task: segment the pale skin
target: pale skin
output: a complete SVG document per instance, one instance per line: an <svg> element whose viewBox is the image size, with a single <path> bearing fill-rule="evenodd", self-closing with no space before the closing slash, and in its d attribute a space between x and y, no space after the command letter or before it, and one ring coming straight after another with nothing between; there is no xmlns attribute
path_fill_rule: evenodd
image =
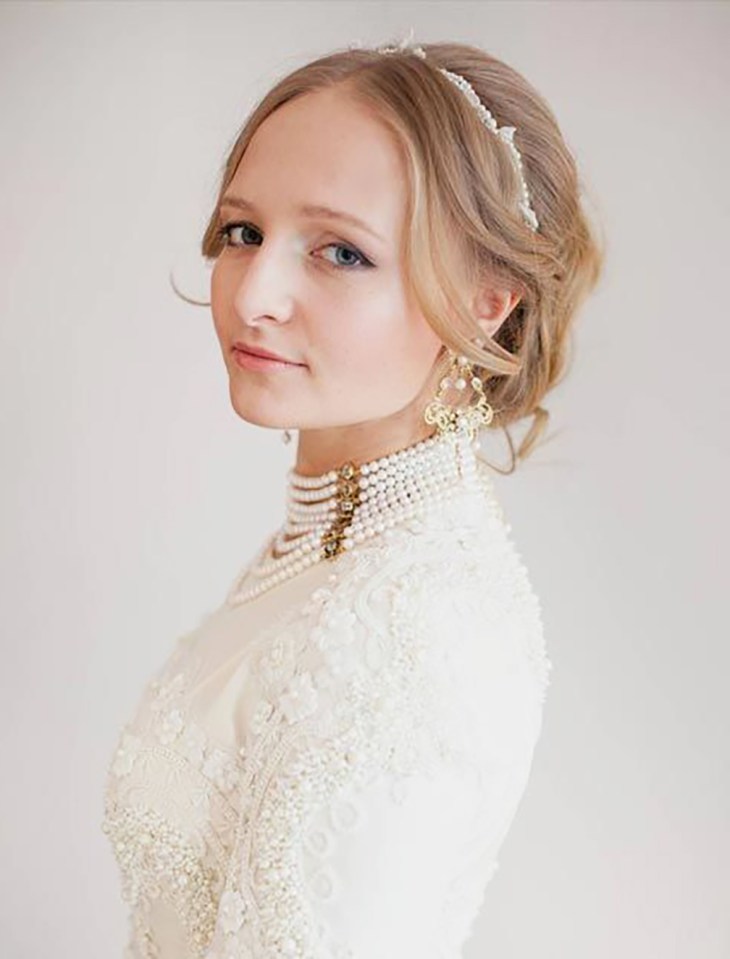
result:
<svg viewBox="0 0 730 959"><path fill-rule="evenodd" d="M211 305L215 328L229 376L229 395L235 412L248 422L272 428L299 430L295 467L303 475L319 475L350 460L361 463L392 453L431 435L435 429L424 422L423 410L436 392L441 341L415 305L403 269L402 252L407 196L404 160L390 131L370 112L338 87L301 96L280 108L258 127L220 204L222 224L228 227L227 244L215 262L211 280ZM489 285L476 292L472 308L486 338L492 336L520 299L514 291ZM274 369L244 369L236 362L232 344L238 340L274 353L300 365ZM323 214L306 215L298 209L304 204L324 206L353 215L366 225L361 227ZM243 198L254 205L243 209L229 201Z"/></svg>

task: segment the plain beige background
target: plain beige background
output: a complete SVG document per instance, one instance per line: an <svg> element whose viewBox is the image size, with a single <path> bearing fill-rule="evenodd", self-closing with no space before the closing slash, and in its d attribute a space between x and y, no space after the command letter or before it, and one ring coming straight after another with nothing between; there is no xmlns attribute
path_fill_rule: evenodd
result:
<svg viewBox="0 0 730 959"><path fill-rule="evenodd" d="M116 865L100 828L103 784L116 738L145 682L179 636L219 603L238 569L281 515L285 471L294 454L277 433L241 423L229 406L225 373L207 311L175 299L167 281L170 268L190 294L206 296L207 273L195 254L226 150L254 101L285 71L336 46L399 40L414 25L417 41L456 40L479 44L522 71L551 102L578 162L609 245L605 280L579 319L571 375L549 398L553 438L514 476L496 479L519 545L542 599L553 673L543 733L526 793L464 959L720 959L730 954L728 919L728 448L728 103L730 8L724 3L439 3L3 2L0 6L0 149L3 599L0 953L9 959L120 957L126 932ZM486 453L504 463L507 451L496 441Z"/></svg>

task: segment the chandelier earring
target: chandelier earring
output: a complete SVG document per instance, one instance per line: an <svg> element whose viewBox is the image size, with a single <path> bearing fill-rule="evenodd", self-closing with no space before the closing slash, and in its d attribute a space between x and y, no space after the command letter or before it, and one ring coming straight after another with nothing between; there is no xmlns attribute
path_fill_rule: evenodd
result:
<svg viewBox="0 0 730 959"><path fill-rule="evenodd" d="M471 440L476 440L479 429L493 421L494 412L486 397L483 380L477 374L470 360L465 356L459 355L448 349L447 351L451 361L447 373L440 381L435 397L424 409L424 421L430 425L436 425L439 435L454 434L466 432ZM461 400L469 386L475 397L474 402L464 405ZM453 391L458 398L453 403L448 401L445 396Z"/></svg>

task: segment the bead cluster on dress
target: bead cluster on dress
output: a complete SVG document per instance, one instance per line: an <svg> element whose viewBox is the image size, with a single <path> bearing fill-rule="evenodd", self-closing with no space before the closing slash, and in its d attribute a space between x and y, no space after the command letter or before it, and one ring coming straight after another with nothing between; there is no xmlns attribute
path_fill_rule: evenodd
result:
<svg viewBox="0 0 730 959"><path fill-rule="evenodd" d="M321 560L332 560L356 545L382 533L425 508L446 498L455 487L466 485L478 488L477 451L480 442L465 430L435 435L382 458L360 464L349 462L318 476L309 477L290 469L287 475L288 484L286 518L280 529L269 540L231 591L228 601L238 603L251 599Z"/></svg>
<svg viewBox="0 0 730 959"><path fill-rule="evenodd" d="M164 888L168 899L183 921L189 945L196 953L205 948L214 933L217 911L216 890L222 880L215 869L201 861L194 844L154 809L117 806L110 803L101 827L111 842L122 873L123 898L132 907L141 911L137 914L137 934L148 940L150 935L145 926L144 918L150 903L160 895L160 890Z"/></svg>

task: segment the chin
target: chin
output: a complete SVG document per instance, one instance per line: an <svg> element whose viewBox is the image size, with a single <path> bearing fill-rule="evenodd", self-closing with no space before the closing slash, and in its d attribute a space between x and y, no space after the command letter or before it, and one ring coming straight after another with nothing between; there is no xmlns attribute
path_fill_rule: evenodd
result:
<svg viewBox="0 0 730 959"><path fill-rule="evenodd" d="M242 396L231 388L230 393L231 405L238 416L243 420L253 425L274 429L295 429L291 421L291 414L287 415L284 411L276 409L276 404L264 402L252 395L250 390L246 392L246 396Z"/></svg>

